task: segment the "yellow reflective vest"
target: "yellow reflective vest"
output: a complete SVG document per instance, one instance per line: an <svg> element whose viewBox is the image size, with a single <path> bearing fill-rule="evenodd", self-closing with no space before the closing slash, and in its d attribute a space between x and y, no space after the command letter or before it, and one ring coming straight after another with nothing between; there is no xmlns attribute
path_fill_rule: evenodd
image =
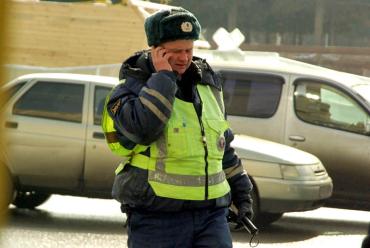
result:
<svg viewBox="0 0 370 248"><path fill-rule="evenodd" d="M179 99L175 98L171 115L160 138L150 145L150 157L141 154L139 153L146 150L149 146L137 145L131 150L126 149L120 145L117 138L115 138L115 131L113 121L105 109L103 115L102 125L109 147L114 153L127 158L118 168L117 173L128 163L142 169L148 170L148 181L157 196L165 197L174 199L191 200L198 200L213 199L221 197L228 193L230 189L224 174L222 167L222 161L225 145L224 133L229 126L224 118L222 98L219 97L209 85L197 85L197 89L199 93L202 103L202 115L198 117L192 102L186 102Z"/></svg>

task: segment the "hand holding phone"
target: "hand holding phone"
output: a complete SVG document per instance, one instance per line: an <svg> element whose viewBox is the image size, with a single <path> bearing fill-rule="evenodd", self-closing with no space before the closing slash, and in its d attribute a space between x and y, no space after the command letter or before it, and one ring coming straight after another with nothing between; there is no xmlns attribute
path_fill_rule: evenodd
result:
<svg viewBox="0 0 370 248"><path fill-rule="evenodd" d="M151 52L153 64L156 71L167 70L172 71L172 68L169 62L169 61L171 54L166 52L168 51L164 48L160 46L156 47L152 47Z"/></svg>

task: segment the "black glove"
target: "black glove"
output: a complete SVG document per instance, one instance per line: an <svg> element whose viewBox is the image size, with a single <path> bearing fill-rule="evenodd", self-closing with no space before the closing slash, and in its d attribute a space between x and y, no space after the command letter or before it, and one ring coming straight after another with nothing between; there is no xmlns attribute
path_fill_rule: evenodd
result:
<svg viewBox="0 0 370 248"><path fill-rule="evenodd" d="M251 220L253 216L253 210L251 202L245 201L238 203L238 205L236 206L238 210L237 218L237 222L240 223L243 218L246 217L250 219Z"/></svg>

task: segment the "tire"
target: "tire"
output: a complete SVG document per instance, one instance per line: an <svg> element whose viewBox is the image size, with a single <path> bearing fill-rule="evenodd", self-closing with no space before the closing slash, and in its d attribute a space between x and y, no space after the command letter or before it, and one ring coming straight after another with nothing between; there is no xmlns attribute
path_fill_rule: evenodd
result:
<svg viewBox="0 0 370 248"><path fill-rule="evenodd" d="M255 223L258 218L258 217L260 214L260 201L259 197L255 183L253 183L253 188L251 192L252 203L253 215L252 222L254 222Z"/></svg>
<svg viewBox="0 0 370 248"><path fill-rule="evenodd" d="M276 221L282 217L283 213L260 213L257 217L255 221L256 226L257 226L261 228L265 227L271 224Z"/></svg>
<svg viewBox="0 0 370 248"><path fill-rule="evenodd" d="M260 199L259 197L257 188L255 184L253 184L253 189L251 193L251 195L253 202L252 206L254 214L252 221L258 228L262 228L266 227L276 221L282 217L283 213L272 213L260 212Z"/></svg>
<svg viewBox="0 0 370 248"><path fill-rule="evenodd" d="M38 192L34 191L29 191L23 192L25 191L18 191L16 195L15 199L12 204L19 208L25 208L32 209L40 205L45 202L50 198L51 194Z"/></svg>

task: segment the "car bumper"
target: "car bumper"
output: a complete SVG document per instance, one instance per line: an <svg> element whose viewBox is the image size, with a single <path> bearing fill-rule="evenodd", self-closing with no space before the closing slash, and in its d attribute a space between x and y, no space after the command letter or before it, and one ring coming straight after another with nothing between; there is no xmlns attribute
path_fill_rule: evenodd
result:
<svg viewBox="0 0 370 248"><path fill-rule="evenodd" d="M279 213L310 210L315 209L321 206L325 203L325 199L329 198L332 194L333 186L330 176L323 179L312 181L303 181L283 180L267 178L254 178L260 199L260 211L262 212Z"/></svg>

